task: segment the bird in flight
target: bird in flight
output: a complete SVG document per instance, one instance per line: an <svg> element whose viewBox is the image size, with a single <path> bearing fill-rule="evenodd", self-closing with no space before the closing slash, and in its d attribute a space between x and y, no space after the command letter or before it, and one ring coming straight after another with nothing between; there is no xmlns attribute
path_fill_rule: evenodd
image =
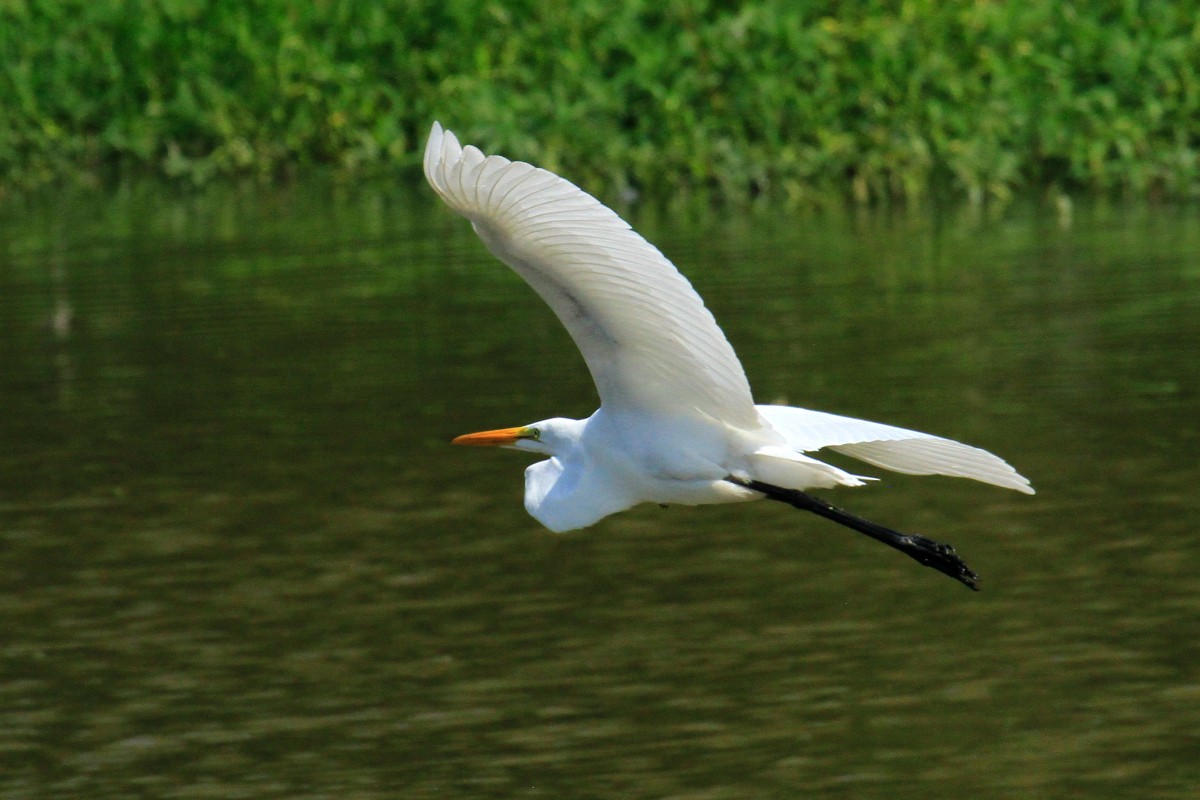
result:
<svg viewBox="0 0 1200 800"><path fill-rule="evenodd" d="M553 418L520 426L458 436L454 444L507 447L549 457L526 468L524 503L528 513L556 533L589 526L607 516L644 502L697 505L769 498L814 513L876 539L976 590L978 577L947 544L873 523L806 493L806 489L863 486L866 479L814 458L811 453L826 448L882 468L906 474L961 476L1032 495L1031 483L1003 460L987 451L929 434L803 408L755 404L741 362L698 294L668 259L610 209L572 183L546 170L463 145L434 121L424 154L424 172L429 183L451 210L468 219L488 249L523 278L553 310L581 352L598 391L601 407L585 420Z"/></svg>

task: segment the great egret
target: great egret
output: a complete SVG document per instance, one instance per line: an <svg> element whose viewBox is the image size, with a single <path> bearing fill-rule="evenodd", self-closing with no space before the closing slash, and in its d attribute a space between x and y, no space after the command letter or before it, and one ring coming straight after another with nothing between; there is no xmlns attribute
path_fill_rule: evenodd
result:
<svg viewBox="0 0 1200 800"><path fill-rule="evenodd" d="M488 249L525 279L562 321L584 358L598 390L601 407L586 420L554 418L521 426L458 436L454 444L502 446L550 456L526 468L524 501L527 511L547 528L559 532L589 526L607 516L644 502L697 505L770 498L819 514L887 544L975 589L977 577L948 545L874 524L805 493L802 489L862 486L865 479L806 455L824 447L895 472L966 477L1032 495L1030 483L1002 459L986 451L951 440L883 424L794 407L755 404L740 361L698 294L662 253L630 228L616 213L568 181L548 171L460 145L456 137L434 121L424 155L424 171L430 185L455 212L467 218Z"/></svg>

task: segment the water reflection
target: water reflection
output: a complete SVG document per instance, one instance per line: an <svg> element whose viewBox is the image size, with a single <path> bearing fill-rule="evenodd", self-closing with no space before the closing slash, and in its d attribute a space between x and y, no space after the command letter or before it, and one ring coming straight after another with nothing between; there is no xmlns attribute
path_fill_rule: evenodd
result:
<svg viewBox="0 0 1200 800"><path fill-rule="evenodd" d="M312 184L275 192L250 188L181 197L138 186L111 197L65 196L0 209L0 534L5 552L0 796L602 796L704 798L819 794L836 797L1019 796L1189 797L1200 776L1194 757L1200 691L1191 626L1200 611L1194 495L1200 348L1200 229L1193 210L1077 205L1068 228L1036 206L991 216L966 212L780 216L635 209L638 227L686 269L741 354L758 396L936 431L998 451L1035 481L1035 499L962 482L889 476L882 485L836 498L864 515L954 542L986 581L980 596L842 529L766 504L696 509L641 507L578 535L544 534L520 508L522 457L446 448L455 433L594 409L594 390L572 344L534 295L485 253L465 226L410 188L373 192Z"/></svg>

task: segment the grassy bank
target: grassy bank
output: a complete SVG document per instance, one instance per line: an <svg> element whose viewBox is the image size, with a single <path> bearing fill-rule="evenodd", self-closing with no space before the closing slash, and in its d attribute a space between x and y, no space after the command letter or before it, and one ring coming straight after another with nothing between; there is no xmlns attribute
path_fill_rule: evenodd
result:
<svg viewBox="0 0 1200 800"><path fill-rule="evenodd" d="M975 198L1002 197L1029 186L1185 197L1200 195L1200 9L1195 2L935 0L832 2L765 0L738 8L702 0L478 2L474 0L331 0L292 4L262 0L0 0L0 188L145 170L193 183L243 173L277 176L320 163L351 174L390 173L411 166L430 121L436 117L474 142L566 172L595 190L713 191L736 199L760 192L797 199L843 194L859 199L916 198L941 190Z"/></svg>

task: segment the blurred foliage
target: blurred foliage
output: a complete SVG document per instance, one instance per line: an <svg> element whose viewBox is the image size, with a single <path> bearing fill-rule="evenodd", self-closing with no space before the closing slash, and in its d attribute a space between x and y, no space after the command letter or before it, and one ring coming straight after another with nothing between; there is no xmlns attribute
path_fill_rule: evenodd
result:
<svg viewBox="0 0 1200 800"><path fill-rule="evenodd" d="M1200 196L1200 14L1195 1L783 0L736 3L713 0L601 0L482 2L475 0L315 0L299 4L263 0L0 0L0 188L145 170L196 183L235 173L275 177L316 164L355 176L413 166L430 121L436 118L480 146L561 170L598 193L710 191L733 199L762 194L802 201L843 194L862 201L920 198L942 188L978 200L1004 198L1024 187L1125 192L1147 196Z"/></svg>

